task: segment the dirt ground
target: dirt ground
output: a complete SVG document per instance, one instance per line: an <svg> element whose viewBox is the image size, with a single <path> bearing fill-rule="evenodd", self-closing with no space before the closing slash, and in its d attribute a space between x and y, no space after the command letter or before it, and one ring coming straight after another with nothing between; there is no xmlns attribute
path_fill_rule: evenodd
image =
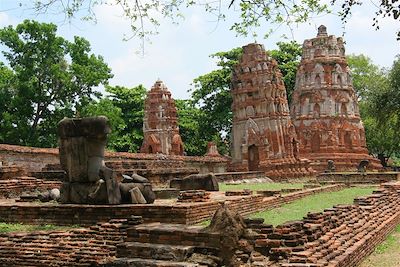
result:
<svg viewBox="0 0 400 267"><path fill-rule="evenodd" d="M377 248L359 267L400 267L400 231L396 231L388 237L386 241Z"/></svg>

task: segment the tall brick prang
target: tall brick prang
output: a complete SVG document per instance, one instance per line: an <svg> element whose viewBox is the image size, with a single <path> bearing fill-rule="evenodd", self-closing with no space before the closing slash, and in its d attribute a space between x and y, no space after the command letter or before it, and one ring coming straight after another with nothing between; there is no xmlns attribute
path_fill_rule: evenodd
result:
<svg viewBox="0 0 400 267"><path fill-rule="evenodd" d="M308 160L300 160L298 153L298 143L295 128L291 121L285 87L277 62L269 56L262 45L253 43L243 47L243 54L232 75L232 92L233 102L232 106L233 114L232 143L232 170L251 171L264 171L269 177L297 177L311 174L312 170L308 168Z"/></svg>
<svg viewBox="0 0 400 267"><path fill-rule="evenodd" d="M302 59L297 72L295 89L292 97L291 114L299 139L299 154L311 160L313 168L319 171L326 169L328 160L334 160L337 170L355 170L360 161L366 159L370 161L372 168L379 168L379 162L368 155L368 151L366 147L365 131L361 120L356 96L351 79L351 73L346 60L344 44L342 38L327 34L326 26L321 25L318 29L317 37L304 41Z"/></svg>
<svg viewBox="0 0 400 267"><path fill-rule="evenodd" d="M161 153L167 155L183 155L184 151L183 143L179 131L177 116L177 112L174 99L171 97L171 93L162 81L158 80L147 94L147 97L145 101L143 130L144 134L144 138L141 150L142 153Z"/></svg>

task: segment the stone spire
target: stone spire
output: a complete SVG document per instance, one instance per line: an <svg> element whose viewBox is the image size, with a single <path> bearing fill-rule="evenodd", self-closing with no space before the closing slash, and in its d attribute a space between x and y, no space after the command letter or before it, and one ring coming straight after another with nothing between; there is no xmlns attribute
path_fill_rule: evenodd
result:
<svg viewBox="0 0 400 267"><path fill-rule="evenodd" d="M290 117L285 88L277 62L269 56L262 45L253 43L243 47L243 54L239 62L235 67L232 76L232 88L231 92L233 99L232 109L233 113L232 146L232 170L265 171L268 176L275 177L301 176L303 174L311 174L301 165L297 155L297 137Z"/></svg>
<svg viewBox="0 0 400 267"><path fill-rule="evenodd" d="M360 118L357 97L353 88L350 70L347 64L344 45L342 38L326 34L326 27L322 25L318 29L317 37L304 41L302 59L297 71L295 89L292 96L291 113L299 139L299 149L300 155L314 161L313 168L321 171L325 169L328 160L334 160L338 169L355 169L360 160L367 159L373 160L367 153L364 128Z"/></svg>
<svg viewBox="0 0 400 267"><path fill-rule="evenodd" d="M147 94L144 110L144 121L143 126L144 138L141 150L142 153L162 153L168 155L183 155L183 143L179 131L177 116L177 111L175 106L175 102L172 98L170 92L164 83L159 79L158 79Z"/></svg>

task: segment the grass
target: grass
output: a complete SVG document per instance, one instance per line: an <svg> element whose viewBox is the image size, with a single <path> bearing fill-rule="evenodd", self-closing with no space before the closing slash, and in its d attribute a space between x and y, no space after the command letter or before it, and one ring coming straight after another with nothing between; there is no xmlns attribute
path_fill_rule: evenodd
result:
<svg viewBox="0 0 400 267"><path fill-rule="evenodd" d="M219 186L219 190L221 191L238 190L249 189L254 191L261 190L277 190L289 188L303 188L304 183L248 183L233 185L228 185L224 183L220 183Z"/></svg>
<svg viewBox="0 0 400 267"><path fill-rule="evenodd" d="M373 267L377 266L382 267L396 267L400 266L400 225L398 225L393 233L387 237L385 241L376 247L375 251L366 259L361 263L360 267Z"/></svg>
<svg viewBox="0 0 400 267"><path fill-rule="evenodd" d="M60 230L65 230L75 228L79 228L79 226L78 225L66 226L60 226L45 224L47 225L28 225L16 223L15 224L5 223L0 223L0 233L22 232L45 231Z"/></svg>
<svg viewBox="0 0 400 267"><path fill-rule="evenodd" d="M400 241L397 234L395 233L400 234L400 225L398 225L395 230L393 234L389 235L387 239L384 242L377 246L376 250L375 248L375 253L380 254L382 254L390 250L395 246L399 246L397 245ZM398 251L400 252L400 248Z"/></svg>
<svg viewBox="0 0 400 267"><path fill-rule="evenodd" d="M321 193L319 194L307 197L271 210L264 211L253 214L249 217L256 218L264 218L266 224L278 225L288 221L297 220L301 220L309 212L319 212L339 204L352 204L355 197L370 195L375 188L373 187L352 187L336 192Z"/></svg>

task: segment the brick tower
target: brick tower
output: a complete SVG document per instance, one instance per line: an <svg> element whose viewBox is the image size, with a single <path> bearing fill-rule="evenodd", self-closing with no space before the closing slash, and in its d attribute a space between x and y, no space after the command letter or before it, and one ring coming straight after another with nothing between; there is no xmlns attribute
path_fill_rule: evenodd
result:
<svg viewBox="0 0 400 267"><path fill-rule="evenodd" d="M334 160L337 170L355 169L361 160L368 159L372 168L379 168L379 162L368 155L366 144L364 128L360 118L358 103L352 83L350 71L346 61L344 44L342 38L327 34L326 27L322 25L318 29L317 37L304 41L302 59L297 72L296 83L291 106L291 114L299 139L299 155L306 157L312 161L313 168L318 171L322 171L326 168L328 160Z"/></svg>
<svg viewBox="0 0 400 267"><path fill-rule="evenodd" d="M231 169L237 171L264 171L267 176L278 179L282 178L310 175L314 172L309 168L309 160L300 160L298 156L298 145L295 129L290 117L285 87L276 61L269 56L262 45L253 43L243 47L243 54L239 62L235 67L232 76L232 92L233 101L232 158Z"/></svg>
<svg viewBox="0 0 400 267"><path fill-rule="evenodd" d="M144 138L141 150L142 153L160 153L168 155L183 155L183 143L179 131L177 119L177 111L175 106L175 102L172 98L170 92L162 81L158 80L147 94L144 110L144 119L143 126Z"/></svg>

